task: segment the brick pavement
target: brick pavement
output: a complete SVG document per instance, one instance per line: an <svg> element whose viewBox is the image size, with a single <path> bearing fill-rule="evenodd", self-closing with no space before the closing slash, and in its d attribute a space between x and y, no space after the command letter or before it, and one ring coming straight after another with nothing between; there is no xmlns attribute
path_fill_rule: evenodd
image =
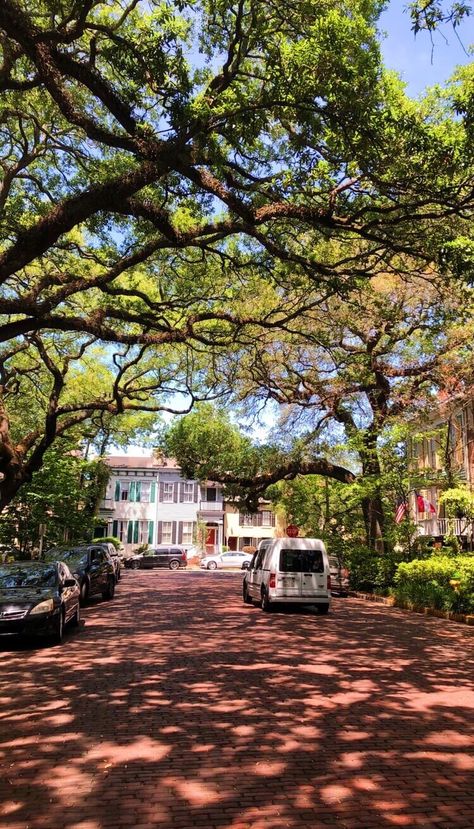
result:
<svg viewBox="0 0 474 829"><path fill-rule="evenodd" d="M3 829L304 829L380 829L384 827L432 827L436 829L467 829L474 825L474 706L473 629L354 599L337 599L328 618L307 612L266 614L240 602L241 574L126 572L112 603L97 602L85 611L85 626L60 648L47 649L9 643L0 645L0 823Z"/></svg>

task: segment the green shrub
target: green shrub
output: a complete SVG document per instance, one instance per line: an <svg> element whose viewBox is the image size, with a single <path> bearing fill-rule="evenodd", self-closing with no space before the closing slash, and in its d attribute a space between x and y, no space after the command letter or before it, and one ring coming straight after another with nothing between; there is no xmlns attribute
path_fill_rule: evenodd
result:
<svg viewBox="0 0 474 829"><path fill-rule="evenodd" d="M401 563L398 567L395 577L395 586L393 592L396 598L409 604L462 613L469 613L474 612L474 555L468 555L452 557L447 555L435 555L431 558L424 560L415 560L409 563Z"/></svg>
<svg viewBox="0 0 474 829"><path fill-rule="evenodd" d="M108 542L112 543L115 547L116 549L120 549L121 544L120 540L116 537L112 536L104 536L106 537L101 537L92 539L92 543L98 543L102 542L103 543Z"/></svg>
<svg viewBox="0 0 474 829"><path fill-rule="evenodd" d="M368 591L373 589L376 582L377 574L377 564L379 556L372 550L362 545L354 545L344 556L344 561L350 573L350 585L353 590Z"/></svg>

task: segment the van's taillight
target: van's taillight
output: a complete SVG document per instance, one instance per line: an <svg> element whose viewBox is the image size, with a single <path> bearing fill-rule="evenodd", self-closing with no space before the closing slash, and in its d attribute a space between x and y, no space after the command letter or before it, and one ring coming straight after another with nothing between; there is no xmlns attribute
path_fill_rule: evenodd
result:
<svg viewBox="0 0 474 829"><path fill-rule="evenodd" d="M183 551L181 557L183 561L186 561L187 560L187 556L186 551Z"/></svg>
<svg viewBox="0 0 474 829"><path fill-rule="evenodd" d="M269 587L271 588L275 588L276 586L276 575L275 573L271 573L270 575L269 582Z"/></svg>
<svg viewBox="0 0 474 829"><path fill-rule="evenodd" d="M327 579L327 589L330 590L331 590L331 578L330 574L328 574Z"/></svg>

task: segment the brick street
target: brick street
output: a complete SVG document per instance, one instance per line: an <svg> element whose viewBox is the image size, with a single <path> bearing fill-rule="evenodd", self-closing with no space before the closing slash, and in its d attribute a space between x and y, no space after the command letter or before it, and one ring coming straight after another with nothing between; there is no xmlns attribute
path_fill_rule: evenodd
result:
<svg viewBox="0 0 474 829"><path fill-rule="evenodd" d="M265 613L241 602L241 573L125 571L113 602L95 602L84 611L85 625L76 633L68 632L63 647L43 648L20 643L0 642L0 802L0 824L5 829L257 829L421 827L468 829L474 825L474 631L468 627L354 599L335 599L331 615L322 618L309 611Z"/></svg>

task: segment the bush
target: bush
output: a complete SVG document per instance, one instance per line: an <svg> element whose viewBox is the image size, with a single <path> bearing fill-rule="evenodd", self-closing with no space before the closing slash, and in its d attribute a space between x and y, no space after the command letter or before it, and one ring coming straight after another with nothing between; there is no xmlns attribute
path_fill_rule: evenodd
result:
<svg viewBox="0 0 474 829"><path fill-rule="evenodd" d="M368 591L372 590L376 582L377 572L377 564L379 556L372 550L362 545L354 545L344 556L344 561L350 573L350 587L355 590Z"/></svg>
<svg viewBox="0 0 474 829"><path fill-rule="evenodd" d="M436 555L426 560L415 560L409 563L403 563L399 565L395 577L395 587L393 592L397 599L412 605L462 613L469 613L474 612L474 556L470 555L451 557L447 555Z"/></svg>
<svg viewBox="0 0 474 829"><path fill-rule="evenodd" d="M117 538L113 536L106 536L104 537L93 538L91 543L102 543L109 542L113 544L117 550L120 548L121 544L120 540Z"/></svg>

